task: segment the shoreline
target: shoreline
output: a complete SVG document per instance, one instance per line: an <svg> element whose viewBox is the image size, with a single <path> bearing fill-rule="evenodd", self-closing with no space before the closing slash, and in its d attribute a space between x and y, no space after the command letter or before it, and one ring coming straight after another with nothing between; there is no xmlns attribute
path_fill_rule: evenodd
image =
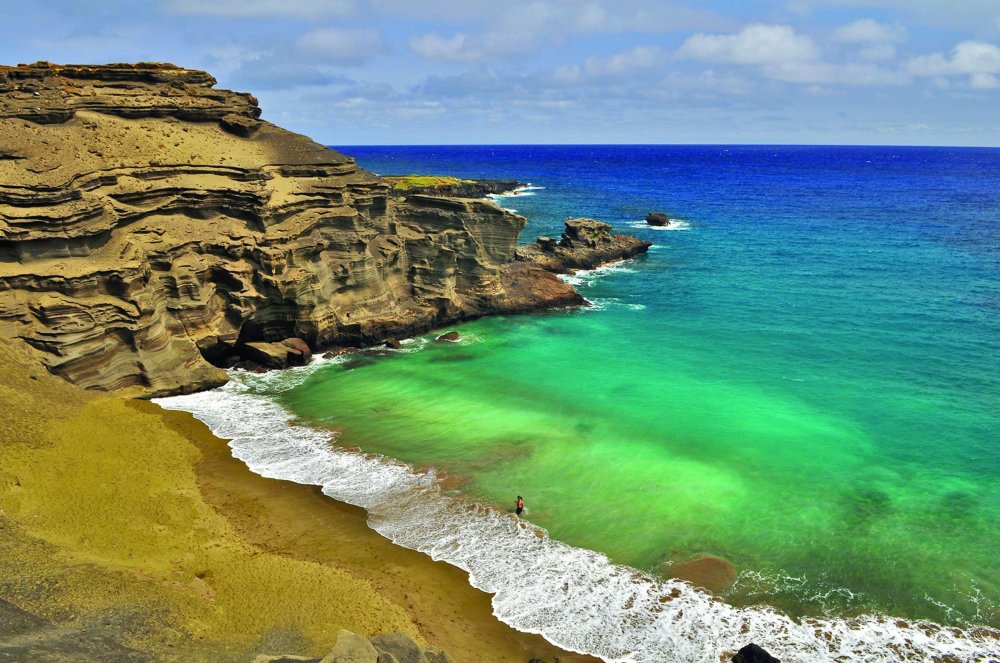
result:
<svg viewBox="0 0 1000 663"><path fill-rule="evenodd" d="M269 551L305 562L334 566L371 583L375 591L406 607L424 639L460 662L482 654L483 650L493 652L497 661L523 662L534 658L547 660L557 658L565 663L599 663L599 659L562 650L538 635L522 633L494 618L489 595L471 586L464 570L395 544L368 527L366 510L338 501L324 494L319 487L259 476L231 454L228 442L214 435L208 426L189 413L164 409L147 401L133 401L139 408L163 419L166 425L192 440L203 454L196 466L199 487L207 502L227 519L246 540Z"/></svg>
<svg viewBox="0 0 1000 663"><path fill-rule="evenodd" d="M7 407L0 421L0 611L17 619L0 619L0 656L30 645L32 657L47 660L56 654L76 660L246 661L260 654L324 655L331 650L342 627L366 636L396 631L445 651L458 662L490 652L493 660L523 663L531 657L589 663L595 659L569 656L540 638L515 632L491 615L488 596L472 588L459 570L392 544L367 527L363 511L335 503L308 487L258 477L230 454L227 444L188 414L168 412L147 401L81 390L38 368L26 348L0 340L0 358L8 367L0 386Z"/></svg>
<svg viewBox="0 0 1000 663"><path fill-rule="evenodd" d="M753 641L788 661L834 660L849 653L885 662L924 656L974 657L992 651L1000 633L991 628L956 629L921 620L902 620L883 613L841 618L792 618L766 606L734 607L695 590L685 583L654 578L628 567L614 565L599 553L567 545L514 527L488 506L437 494L412 469L389 459L344 451L331 454L328 435L289 419L292 415L260 394L264 378L247 375L253 383L243 386L238 380L212 397L180 397L169 406L197 414L220 436L235 438L233 453L256 472L322 487L326 494L372 510L371 527L401 545L469 571L471 582L493 595L494 611L502 620L525 631L539 633L574 650L596 652L606 660L658 661L667 659L708 661ZM248 427L251 411L256 420Z"/></svg>

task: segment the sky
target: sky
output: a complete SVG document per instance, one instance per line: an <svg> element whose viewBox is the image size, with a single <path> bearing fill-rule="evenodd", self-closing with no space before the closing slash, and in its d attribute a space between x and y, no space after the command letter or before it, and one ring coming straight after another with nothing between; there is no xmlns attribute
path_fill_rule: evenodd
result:
<svg viewBox="0 0 1000 663"><path fill-rule="evenodd" d="M0 64L15 64L46 60L59 63L162 61L211 72L222 87L256 94L266 119L330 145L560 143L839 144L1000 146L1000 0L830 0L663 2L652 0L439 0L72 0L0 1L3 30Z"/></svg>

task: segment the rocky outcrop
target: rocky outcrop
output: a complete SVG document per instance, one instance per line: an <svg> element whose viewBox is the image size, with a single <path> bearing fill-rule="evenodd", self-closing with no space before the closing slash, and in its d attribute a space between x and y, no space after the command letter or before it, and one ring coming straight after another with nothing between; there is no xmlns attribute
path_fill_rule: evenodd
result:
<svg viewBox="0 0 1000 663"><path fill-rule="evenodd" d="M516 254L517 260L540 267L548 271L561 273L577 269L593 269L599 265L631 258L648 250L652 243L629 236L611 234L611 225L596 220L583 218L567 220L562 238L557 241L548 237L539 237L535 245L518 248Z"/></svg>
<svg viewBox="0 0 1000 663"><path fill-rule="evenodd" d="M299 338L311 349L332 345L365 345L488 314L531 311L583 302L579 294L545 270L574 262L562 255L581 255L591 231L581 225L547 260L514 261L516 241L526 219L485 201L412 193L396 200L386 182L359 168L352 159L262 120L253 96L216 89L211 75L164 64L69 66L39 64L0 68L0 336L27 341L49 370L82 387L104 389L136 387L146 394L178 393L215 386L228 379L220 368L255 346ZM598 235L588 256L609 255ZM282 351L266 345L271 357Z"/></svg>
<svg viewBox="0 0 1000 663"><path fill-rule="evenodd" d="M648 225L662 227L670 225L670 221L667 215L663 213L659 213L649 212L645 219Z"/></svg>
<svg viewBox="0 0 1000 663"><path fill-rule="evenodd" d="M751 643L740 649L731 659L732 663L780 663L780 660L770 655L766 650L755 644Z"/></svg>
<svg viewBox="0 0 1000 663"><path fill-rule="evenodd" d="M491 195L512 193L526 185L515 180L498 180L494 179L462 180L448 177L444 178L438 178L422 176L383 176L389 183L394 185L391 191L394 197L404 197L415 194L428 194L440 196L468 198L482 198Z"/></svg>

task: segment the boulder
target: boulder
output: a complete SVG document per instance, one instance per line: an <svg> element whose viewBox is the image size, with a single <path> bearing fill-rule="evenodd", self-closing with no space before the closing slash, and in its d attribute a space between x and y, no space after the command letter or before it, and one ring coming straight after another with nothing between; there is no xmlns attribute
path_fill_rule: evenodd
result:
<svg viewBox="0 0 1000 663"><path fill-rule="evenodd" d="M308 364L312 357L312 351L308 344L303 340L299 338L287 338L280 342L289 350L289 362L293 364L300 365Z"/></svg>
<svg viewBox="0 0 1000 663"><path fill-rule="evenodd" d="M440 342L457 342L461 340L460 334L455 331L451 331L440 335L435 338L435 341Z"/></svg>
<svg viewBox="0 0 1000 663"><path fill-rule="evenodd" d="M233 113L224 115L219 121L221 128L230 133L240 137L249 138L261 127L261 121L255 118Z"/></svg>
<svg viewBox="0 0 1000 663"><path fill-rule="evenodd" d="M731 659L732 663L780 663L780 660L772 656L758 645L751 643L740 649Z"/></svg>
<svg viewBox="0 0 1000 663"><path fill-rule="evenodd" d="M559 242L555 239L547 236L539 236L537 239L537 243L542 251L551 251L555 250L558 246Z"/></svg>
<svg viewBox="0 0 1000 663"><path fill-rule="evenodd" d="M384 660L393 660L399 663L426 663L426 659L420 647L411 639L405 635L397 632L371 638L371 642L379 652L379 663L383 663Z"/></svg>
<svg viewBox="0 0 1000 663"><path fill-rule="evenodd" d="M663 213L659 213L649 212L646 217L647 224L654 226L669 226L670 221L667 215Z"/></svg>
<svg viewBox="0 0 1000 663"><path fill-rule="evenodd" d="M289 348L281 343L255 342L242 344L238 350L241 357L249 361L255 362L266 368L275 369L286 368L289 364Z"/></svg>
<svg viewBox="0 0 1000 663"><path fill-rule="evenodd" d="M338 635L334 648L327 656L322 659L321 663L377 663L379 659L379 653L369 640L355 633L342 629Z"/></svg>
<svg viewBox="0 0 1000 663"><path fill-rule="evenodd" d="M386 339L383 344L386 348L393 349L397 350L402 348L401 342L396 339Z"/></svg>

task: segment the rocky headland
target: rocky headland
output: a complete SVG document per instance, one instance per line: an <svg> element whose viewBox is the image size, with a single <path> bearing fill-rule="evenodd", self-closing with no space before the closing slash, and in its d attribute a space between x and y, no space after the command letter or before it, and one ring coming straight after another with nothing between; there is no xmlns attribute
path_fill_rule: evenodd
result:
<svg viewBox="0 0 1000 663"><path fill-rule="evenodd" d="M157 63L80 66L38 63L0 68L0 362L4 413L0 421L0 660L252 660L256 655L295 651L321 659L340 646L340 628L366 635L353 643L377 661L395 656L381 632L400 631L416 647L413 660L446 660L430 644L443 647L455 660L590 661L505 626L493 617L489 597L470 587L462 571L391 544L368 530L363 512L332 502L310 488L253 476L199 421L128 397L188 392L226 382L224 367L238 361L305 362L316 349L380 343L471 318L585 303L554 271L625 257L606 229L570 225L557 262L547 252L518 254L517 238L526 220L485 200L414 191L393 195L391 184L359 168L354 160L262 120L253 96L217 89L210 74ZM591 257L570 260L575 246Z"/></svg>
<svg viewBox="0 0 1000 663"><path fill-rule="evenodd" d="M390 184L358 167L353 159L259 119L260 109L252 95L215 89L211 75L158 63L76 66L35 63L0 70L0 337L23 339L49 370L82 387L109 390L134 387L143 394L160 395L208 388L227 381L222 370L250 344L300 339L312 349L336 345L365 345L484 315L529 311L583 303L579 295L549 272L593 264L602 249L618 246L595 238L599 230L570 228L554 254L514 256L525 219L488 201L411 192L394 197ZM571 258L578 245L586 249L588 259Z"/></svg>
<svg viewBox="0 0 1000 663"><path fill-rule="evenodd" d="M516 180L490 179L461 179L445 176L407 175L406 176L382 175L382 179L386 181L392 185L391 194L397 197L404 197L415 194L428 194L451 197L474 198L484 198L490 195L513 193L527 185Z"/></svg>

